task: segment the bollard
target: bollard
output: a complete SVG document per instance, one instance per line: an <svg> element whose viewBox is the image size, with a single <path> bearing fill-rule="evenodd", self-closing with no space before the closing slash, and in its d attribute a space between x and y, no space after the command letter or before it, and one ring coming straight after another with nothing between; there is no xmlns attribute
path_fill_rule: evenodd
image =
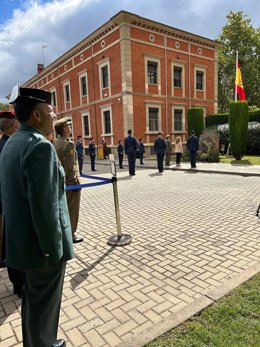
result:
<svg viewBox="0 0 260 347"><path fill-rule="evenodd" d="M130 234L122 234L121 225L118 194L117 183L117 179L114 155L109 155L110 158L111 172L113 176L112 179L113 190L114 198L115 211L117 228L117 235L113 235L109 237L107 244L113 246L123 246L128 244L132 242L132 238Z"/></svg>

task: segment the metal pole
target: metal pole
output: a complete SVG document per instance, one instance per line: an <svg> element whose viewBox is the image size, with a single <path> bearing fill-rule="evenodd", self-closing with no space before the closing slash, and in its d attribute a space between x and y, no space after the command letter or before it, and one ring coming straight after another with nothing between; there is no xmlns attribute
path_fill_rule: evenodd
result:
<svg viewBox="0 0 260 347"><path fill-rule="evenodd" d="M118 190L117 185L117 177L112 177L113 190L114 196L115 213L116 217L117 231L118 239L120 239L122 235L121 226L121 222L119 208Z"/></svg>
<svg viewBox="0 0 260 347"><path fill-rule="evenodd" d="M238 51L236 51L236 67L235 82L235 101L237 101L237 87L238 71Z"/></svg>

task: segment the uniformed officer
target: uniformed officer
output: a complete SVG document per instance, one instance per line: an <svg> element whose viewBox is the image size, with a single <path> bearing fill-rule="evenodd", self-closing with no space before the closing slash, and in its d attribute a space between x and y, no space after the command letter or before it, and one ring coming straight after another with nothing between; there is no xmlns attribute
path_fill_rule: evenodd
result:
<svg viewBox="0 0 260 347"><path fill-rule="evenodd" d="M199 141L197 136L195 136L195 132L193 129L191 135L188 139L187 144L187 149L189 150L190 154L190 158L191 168L196 168L196 158L197 152L199 148Z"/></svg>
<svg viewBox="0 0 260 347"><path fill-rule="evenodd" d="M12 134L16 131L19 126L19 123L13 111L0 111L0 129L2 133L2 137L0 140L0 154L2 150ZM22 295L22 289L25 282L24 273L19 269L12 268L8 266L7 268L8 272L9 278L13 285L13 290L14 294L17 294L20 298ZM1 268L6 266L5 261L5 242L3 242L5 238L2 228L2 217L0 214L0 260L1 258L0 264Z"/></svg>
<svg viewBox="0 0 260 347"><path fill-rule="evenodd" d="M10 138L6 144L0 156L0 202L2 202L2 213L5 221L4 228L6 235L6 260L7 266L23 270L26 279L22 295L22 330L24 347L66 347L65 340L57 340L57 333L66 262L74 256L69 217L64 186L64 171L59 162L55 149L47 138L53 129L54 114L51 105L51 93L39 89L16 86L13 90L10 100L14 105L15 115L21 124L19 128Z"/></svg>
<svg viewBox="0 0 260 347"><path fill-rule="evenodd" d="M166 155L165 164L166 166L170 166L171 157L172 151L172 146L170 138L170 135L168 135L165 137L166 147Z"/></svg>
<svg viewBox="0 0 260 347"><path fill-rule="evenodd" d="M77 152L79 168L80 174L82 174L83 164L84 154L84 150L82 142L82 137L80 134L77 138L76 150Z"/></svg>
<svg viewBox="0 0 260 347"><path fill-rule="evenodd" d="M80 177L77 153L74 143L70 140L71 130L71 121L66 118L61 118L54 123L55 130L58 135L58 137L54 143L55 148L59 159L65 171L65 180L67 186L80 184ZM83 238L79 236L76 236L76 232L78 223L80 205L81 189L80 189L68 190L67 189L66 193L68 205L71 224L72 231L73 243L78 243L83 241Z"/></svg>
<svg viewBox="0 0 260 347"><path fill-rule="evenodd" d="M129 172L130 176L134 176L135 174L135 169L136 155L138 147L138 143L136 139L132 135L132 130L128 130L128 135L125 139L124 141L125 153L126 154L128 158Z"/></svg>
<svg viewBox="0 0 260 347"><path fill-rule="evenodd" d="M96 151L93 137L90 137L89 140L89 154L91 162L91 171L98 171L95 168L95 163Z"/></svg>
<svg viewBox="0 0 260 347"><path fill-rule="evenodd" d="M166 144L164 139L162 138L162 134L163 133L159 132L157 138L154 143L154 152L156 153L157 159L157 165L159 172L163 172L163 162L166 148Z"/></svg>
<svg viewBox="0 0 260 347"><path fill-rule="evenodd" d="M117 151L118 153L119 164L119 168L123 169L123 167L124 169L123 164L124 148L121 140L119 140L118 143Z"/></svg>

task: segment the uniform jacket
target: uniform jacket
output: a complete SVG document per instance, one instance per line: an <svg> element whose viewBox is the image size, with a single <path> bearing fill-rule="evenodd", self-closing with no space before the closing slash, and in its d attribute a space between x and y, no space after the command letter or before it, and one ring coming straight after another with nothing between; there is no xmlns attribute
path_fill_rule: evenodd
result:
<svg viewBox="0 0 260 347"><path fill-rule="evenodd" d="M166 145L166 154L171 154L172 152L172 147L171 142L168 138L166 141L165 139Z"/></svg>
<svg viewBox="0 0 260 347"><path fill-rule="evenodd" d="M187 147L189 151L197 151L199 148L199 144L198 137L194 135L190 136L187 142Z"/></svg>
<svg viewBox="0 0 260 347"><path fill-rule="evenodd" d="M119 144L117 148L118 154L119 155L123 156L124 152L124 148L122 144L120 144L120 146Z"/></svg>
<svg viewBox="0 0 260 347"><path fill-rule="evenodd" d="M157 138L154 143L154 150L157 155L165 155L166 145L166 143L164 139L162 138Z"/></svg>
<svg viewBox="0 0 260 347"><path fill-rule="evenodd" d="M89 154L91 157L95 157L96 156L95 149L95 144L94 143L90 143L89 146Z"/></svg>
<svg viewBox="0 0 260 347"><path fill-rule="evenodd" d="M18 130L10 137L0 156L0 199L2 206L3 225L6 235L6 262L9 267L18 268L34 268L41 267L48 263L56 263L74 258L71 229L64 186L64 171L58 160L55 150L51 143L35 128L22 124Z"/></svg>
<svg viewBox="0 0 260 347"><path fill-rule="evenodd" d="M8 136L4 134L3 134L0 140L0 154L2 150L8 140L10 136Z"/></svg>
<svg viewBox="0 0 260 347"><path fill-rule="evenodd" d="M79 140L76 145L76 147L77 155L79 159L83 159L84 157L84 150L83 145Z"/></svg>
<svg viewBox="0 0 260 347"><path fill-rule="evenodd" d="M80 176L77 156L77 152L74 143L70 140L63 136L59 136L57 140L55 141L54 146L56 150L59 159L65 171L66 183L66 185L73 185L80 184Z"/></svg>
<svg viewBox="0 0 260 347"><path fill-rule="evenodd" d="M144 154L145 152L145 147L143 143L141 141L139 144L139 152L140 154Z"/></svg>
<svg viewBox="0 0 260 347"><path fill-rule="evenodd" d="M138 143L136 139L130 135L126 137L124 141L125 153L126 154L128 154L132 152L136 152L138 148Z"/></svg>

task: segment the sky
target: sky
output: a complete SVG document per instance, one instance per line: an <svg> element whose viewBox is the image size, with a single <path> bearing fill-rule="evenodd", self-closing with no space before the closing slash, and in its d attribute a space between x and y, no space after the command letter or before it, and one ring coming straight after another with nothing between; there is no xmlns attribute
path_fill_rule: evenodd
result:
<svg viewBox="0 0 260 347"><path fill-rule="evenodd" d="M107 21L117 13L123 10L199 35L215 40L220 34L223 27L227 22L226 16L231 12L243 11L254 27L260 27L260 0L254 0L0 0L0 102L8 102L5 97L9 95L14 85L25 82L37 73L37 63L43 63L47 66Z"/></svg>

